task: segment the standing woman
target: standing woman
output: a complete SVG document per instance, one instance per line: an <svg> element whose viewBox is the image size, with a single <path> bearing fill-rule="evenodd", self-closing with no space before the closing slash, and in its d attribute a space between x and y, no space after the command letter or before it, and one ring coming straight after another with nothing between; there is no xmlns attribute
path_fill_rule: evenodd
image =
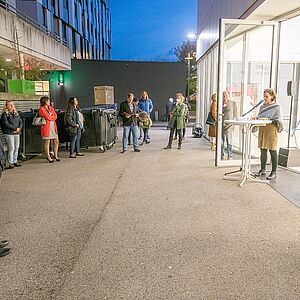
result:
<svg viewBox="0 0 300 300"><path fill-rule="evenodd" d="M277 164L278 160L277 156L277 152L278 134L282 131L283 127L283 122L282 111L280 106L277 102L277 97L275 91L272 89L265 89L264 92L264 102L257 117L259 119L269 119L273 122L263 127L259 127L258 145L261 151L261 168L259 172L254 175L258 176L262 176L266 174L267 152L269 150L271 157L272 166L272 170L266 180L271 180L276 178Z"/></svg>
<svg viewBox="0 0 300 300"><path fill-rule="evenodd" d="M8 146L8 154L9 168L18 167L22 165L17 162L18 155L18 151L20 143L20 135L23 125L21 118L16 109L12 100L8 100L3 108L3 112L1 116L1 128Z"/></svg>
<svg viewBox="0 0 300 300"><path fill-rule="evenodd" d="M210 125L209 126L209 130L208 135L210 138L211 146L211 150L215 151L216 149L216 126ZM217 98L216 94L213 94L211 100L210 111L213 119L214 119L215 122L217 118Z"/></svg>
<svg viewBox="0 0 300 300"><path fill-rule="evenodd" d="M150 99L148 94L146 90L142 91L140 101L138 102L138 106L139 110L147 113L151 118L151 113L153 109L153 103L151 99ZM142 137L142 130L140 127L140 135L139 139L143 138ZM149 131L148 131L146 139L149 140L150 140Z"/></svg>
<svg viewBox="0 0 300 300"><path fill-rule="evenodd" d="M183 130L181 129L185 128L185 121L184 117L185 109L185 104L183 103L184 99L183 95L181 93L177 93L176 96L176 103L173 107L171 113L171 118L168 124L168 128L172 129L170 131L169 140L168 145L163 149L171 149L172 147L173 136L176 129L179 137L178 144L178 149L181 149L183 134Z"/></svg>
<svg viewBox="0 0 300 300"><path fill-rule="evenodd" d="M65 117L65 122L66 130L70 137L70 158L76 158L76 156L84 156L84 154L80 152L80 144L81 136L83 128L83 116L78 105L78 99L75 97L70 97L68 101L67 106Z"/></svg>
<svg viewBox="0 0 300 300"><path fill-rule="evenodd" d="M228 126L223 125L222 130L222 137L221 154L221 158L224 159L225 143L226 147L227 157L229 160L233 159L232 138L233 130L233 126L227 125ZM223 91L223 107L222 111L223 113L223 122L226 120L233 120L236 115L235 103L230 100L229 95L227 91Z"/></svg>
<svg viewBox="0 0 300 300"><path fill-rule="evenodd" d="M46 156L46 158L49 163L53 163L55 161L61 161L58 157L58 146L59 146L57 126L55 120L57 119L57 115L54 108L50 105L50 99L48 96L44 96L40 98L40 101L39 116L44 118L46 120L46 124L42 126L41 127L41 135L42 139L44 142L44 149ZM51 159L50 152L50 141L53 140L54 159Z"/></svg>

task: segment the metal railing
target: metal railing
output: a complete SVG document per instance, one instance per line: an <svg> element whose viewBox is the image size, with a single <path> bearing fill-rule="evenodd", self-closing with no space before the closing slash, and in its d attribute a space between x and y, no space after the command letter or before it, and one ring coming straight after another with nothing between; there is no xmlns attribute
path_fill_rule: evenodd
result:
<svg viewBox="0 0 300 300"><path fill-rule="evenodd" d="M51 31L44 26L39 23L35 20L30 17L23 12L19 10L15 7L3 0L0 0L0 8L4 9L14 15L20 18L27 23L38 29L45 34L63 45L67 47L68 46L67 41L63 40L58 34Z"/></svg>

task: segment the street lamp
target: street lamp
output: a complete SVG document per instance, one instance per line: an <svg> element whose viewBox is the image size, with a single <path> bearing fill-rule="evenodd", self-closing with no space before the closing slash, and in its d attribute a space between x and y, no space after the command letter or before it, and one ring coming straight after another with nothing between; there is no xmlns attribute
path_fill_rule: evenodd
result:
<svg viewBox="0 0 300 300"><path fill-rule="evenodd" d="M195 33L188 33L187 37L192 40L194 39L195 41L197 38L197 34Z"/></svg>
<svg viewBox="0 0 300 300"><path fill-rule="evenodd" d="M190 99L190 82L191 64L191 60L194 59L195 55L195 53L194 52L188 52L188 56L184 59L187 60L188 69L187 84L187 96L188 102ZM195 33L188 33L187 37L188 39L193 41L196 42L197 38L197 34ZM190 54L192 53L192 55Z"/></svg>
<svg viewBox="0 0 300 300"><path fill-rule="evenodd" d="M189 103L190 97L190 74L191 60L194 58L192 57L190 52L188 52L188 56L184 58L187 60L188 69L187 80L187 100Z"/></svg>

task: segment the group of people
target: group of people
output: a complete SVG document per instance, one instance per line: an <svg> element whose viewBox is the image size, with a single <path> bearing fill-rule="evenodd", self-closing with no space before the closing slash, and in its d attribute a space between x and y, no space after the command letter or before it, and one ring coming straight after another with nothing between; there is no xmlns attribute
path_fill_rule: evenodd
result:
<svg viewBox="0 0 300 300"><path fill-rule="evenodd" d="M11 100L6 101L6 102L1 115L1 129L8 147L8 153L7 157L8 161L8 168L12 169L21 166L18 162L18 157L20 142L20 135L23 128L23 124L21 116L17 111L14 104ZM47 95L40 98L40 107L37 114L38 117L43 119L42 125L40 127L40 133L43 141L46 158L49 163L59 162L60 160L58 153L59 146L58 131L56 123L57 114L53 106L51 106L50 99ZM83 156L84 154L80 152L80 143L82 131L84 130L84 123L83 116L78 105L78 99L75 97L70 97L67 104L64 120L65 129L70 138L70 158L75 158L78 156ZM53 154L51 157L50 147L52 148Z"/></svg>
<svg viewBox="0 0 300 300"><path fill-rule="evenodd" d="M130 136L133 135L133 144L134 152L140 152L138 140L142 138L143 133L143 140L141 144L150 143L150 139L149 130L152 124L150 115L153 109L153 104L146 91L143 91L140 101L135 98L133 93L128 93L127 100L121 103L119 111L119 117L121 117L123 122L123 130L122 149L121 153L126 153L131 140ZM168 129L170 129L169 140L167 146L163 149L171 149L173 140L178 138L178 149L182 148L182 142L185 137L186 127L188 120L190 106L185 102L185 98L181 93L177 93L175 101L171 97L166 105L168 121ZM140 136L138 139L139 132L140 127Z"/></svg>
<svg viewBox="0 0 300 300"><path fill-rule="evenodd" d="M122 153L128 152L128 146L131 142L130 137L132 134L134 152L140 152L138 140L142 138L141 145L150 143L150 139L149 130L152 124L150 115L153 110L153 103L146 91L143 91L139 100L135 97L133 93L129 93L126 101L121 103L119 111L119 115L123 121ZM264 92L264 101L257 118L270 118L273 122L264 127L259 127L259 147L261 150L261 169L256 176L261 176L266 174L267 151L269 150L271 156L272 166L272 171L267 179L272 179L276 177L277 164L277 148L278 134L282 129L282 115L280 105L276 102L277 98L275 91L267 88ZM20 142L20 134L23 128L23 124L22 119L15 107L13 101L9 100L5 104L1 117L1 128L8 146L8 158L9 168L19 167L22 165L18 163L18 154ZM44 96L40 98L40 107L38 112L38 116L44 119L44 123L40 128L41 137L44 143L44 151L48 162L51 163L60 161L58 154L59 143L58 136L58 131L56 123L57 115L55 109L51 105L49 96ZM167 146L163 149L171 149L173 140L178 137L178 149L182 148L182 142L184 138L189 108L185 101L185 97L180 93L176 93L175 102L171 97L166 106L168 125L170 132ZM84 119L82 114L78 105L78 99L75 97L70 97L67 104L64 121L66 131L70 138L70 158L74 158L85 155L80 150L80 145L81 135L84 130ZM221 158L224 159L226 150L228 159L233 159L232 136L233 130L233 126L225 125L222 128ZM235 103L230 100L228 92L223 92L222 107L223 121L233 119L237 116ZM211 149L216 150L216 125L212 123L209 127L208 135L211 140ZM210 113L213 119L217 122L217 97L214 93L211 98ZM51 157L50 146L52 147L53 154Z"/></svg>
<svg viewBox="0 0 300 300"><path fill-rule="evenodd" d="M126 153L128 150L128 145L131 144L131 136L132 134L134 152L140 152L138 140L142 140L141 145L150 143L150 139L149 130L152 125L151 114L153 107L153 103L146 91L143 91L140 100L136 99L133 93L129 93L127 96L127 100L120 104L119 112L119 116L123 122L123 128L122 149L121 153Z"/></svg>
<svg viewBox="0 0 300 300"><path fill-rule="evenodd" d="M277 97L276 92L272 89L264 89L264 100L262 105L260 106L258 115L251 118L256 119L268 119L272 121L272 123L259 127L258 142L258 146L260 149L261 153L260 157L261 165L260 171L254 174L255 177L266 176L267 152L269 151L271 158L272 169L270 174L267 176L267 180L275 179L277 175L278 153L277 155L278 134L283 130L283 120L281 107L277 102ZM233 126L229 125L222 125L222 131L221 158L224 159L224 153L226 149L228 159L233 159L232 136L233 130ZM210 113L215 122L215 124L209 125L209 130L208 135L210 138L212 150L216 150L216 124L218 118L217 115L217 98L216 94L213 94L211 100ZM232 120L237 116L235 103L229 99L228 92L223 92L223 108L222 110L223 120Z"/></svg>
<svg viewBox="0 0 300 300"><path fill-rule="evenodd" d="M50 98L47 96L43 96L40 100L40 107L38 112L38 116L42 118L46 121L44 125L41 126L41 136L44 143L44 151L46 155L46 158L49 163L57 162L61 161L58 155L59 142L57 125L56 124L57 114L53 106L51 106ZM80 150L80 142L82 133L84 129L84 122L83 115L80 110L79 105L78 99L75 97L70 97L67 103L64 119L64 126L65 130L69 136L70 142L70 158L75 158L78 156L85 156ZM53 157L50 154L50 147L52 141Z"/></svg>

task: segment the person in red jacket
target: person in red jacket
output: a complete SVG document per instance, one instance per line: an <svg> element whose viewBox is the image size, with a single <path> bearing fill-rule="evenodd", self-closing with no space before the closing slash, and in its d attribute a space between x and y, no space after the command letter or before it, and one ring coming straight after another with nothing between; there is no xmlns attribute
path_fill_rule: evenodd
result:
<svg viewBox="0 0 300 300"><path fill-rule="evenodd" d="M58 146L59 146L57 126L55 120L57 119L57 115L54 108L50 105L50 99L48 96L44 96L40 98L40 101L39 116L44 118L46 120L46 124L42 126L41 127L41 135L42 139L44 142L44 149L48 162L52 163L55 161L61 161L58 157ZM53 142L54 159L51 158L50 153L50 143L51 139Z"/></svg>

